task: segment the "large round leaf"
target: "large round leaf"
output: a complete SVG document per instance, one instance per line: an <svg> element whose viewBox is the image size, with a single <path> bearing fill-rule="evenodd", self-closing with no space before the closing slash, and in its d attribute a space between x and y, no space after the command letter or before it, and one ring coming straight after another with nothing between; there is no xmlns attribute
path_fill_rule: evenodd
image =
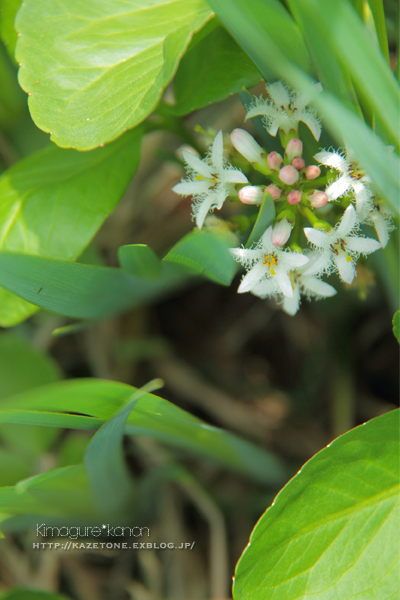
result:
<svg viewBox="0 0 400 600"><path fill-rule="evenodd" d="M283 489L255 527L247 547L238 563L234 588L234 600L386 600L398 598L400 583L399 561L400 557L399 454L399 411L396 410L356 428L340 437L312 458Z"/></svg>
<svg viewBox="0 0 400 600"><path fill-rule="evenodd" d="M179 61L190 40L192 32L201 27L212 14L204 0L94 0L61 2L57 0L25 0L17 16L16 26L19 33L16 56L20 64L19 80L22 88L30 94L29 103L32 116L38 127L52 134L52 140L62 147L75 147L79 149L90 149L115 138L128 128L132 128L151 113L176 69Z"/></svg>

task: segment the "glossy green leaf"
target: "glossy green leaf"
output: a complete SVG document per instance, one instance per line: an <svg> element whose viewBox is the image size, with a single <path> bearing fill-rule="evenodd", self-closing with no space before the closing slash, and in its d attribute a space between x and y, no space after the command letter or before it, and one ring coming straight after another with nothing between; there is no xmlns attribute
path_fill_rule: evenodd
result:
<svg viewBox="0 0 400 600"><path fill-rule="evenodd" d="M268 227L272 224L275 218L275 206L273 201L271 195L267 193L261 205L256 221L245 246L248 248L250 247L259 240Z"/></svg>
<svg viewBox="0 0 400 600"><path fill-rule="evenodd" d="M399 457L399 411L396 410L375 419L341 436L307 462L294 478L286 485L257 524L251 536L250 541L237 566L234 590L234 600L337 600L387 600L396 598L400 587L400 548L398 542L400 534Z"/></svg>
<svg viewBox="0 0 400 600"><path fill-rule="evenodd" d="M162 279L154 280L135 277L120 269L91 266L33 256L9 253L0 253L0 284L26 301L53 312L80 319L97 319L122 312L147 301L153 300L177 288L187 279L187 275L172 265L165 265Z"/></svg>
<svg viewBox="0 0 400 600"><path fill-rule="evenodd" d="M257 480L274 485L286 480L285 473L279 461L270 453L258 448L230 433L207 424L163 399L151 394L146 394L140 398L127 419L125 434L151 436L173 446L202 455L226 467L240 472ZM61 427L96 428L114 416L119 409L126 403L136 390L130 386L106 380L80 380L66 381L33 390L3 401L0 407L0 422L29 422L40 423L36 418L42 418L41 424Z"/></svg>
<svg viewBox="0 0 400 600"><path fill-rule="evenodd" d="M400 170L400 161L397 155L388 151L385 145L360 118L331 93L324 91L316 97L314 101L324 122L340 145L344 144L353 150L368 173L378 191L391 205L395 211L399 212L400 185L398 174ZM257 66L268 80L272 64L275 75L290 83L294 89L306 89L313 81L293 63L288 60L278 44L274 42L272 27L268 20L261 20L256 5L245 0L209 0L210 4L229 30L254 61ZM273 55L273 62L269 59Z"/></svg>
<svg viewBox="0 0 400 600"><path fill-rule="evenodd" d="M51 139L62 147L75 147L79 149L91 149L114 139L127 129L134 127L151 113L173 75L194 31L200 28L213 14L204 0L155 0L149 4L147 0L138 0L128 3L124 0L86 0L85 4L78 0L70 0L67 4L53 0L25 0L17 16L16 26L20 36L17 43L16 54L20 67L19 80L23 89L30 94L29 103L31 114L38 127L51 134Z"/></svg>
<svg viewBox="0 0 400 600"><path fill-rule="evenodd" d="M134 505L136 489L132 477L125 460L123 448L123 440L127 418L134 408L141 396L156 389L163 385L163 381L159 380L150 383L133 393L127 404L123 405L114 416L101 427L90 441L84 459L85 466L96 503L105 516L111 514L117 514L132 513L132 506Z"/></svg>
<svg viewBox="0 0 400 600"><path fill-rule="evenodd" d="M393 319L393 332L396 338L400 345L400 311L397 311L394 316Z"/></svg>
<svg viewBox="0 0 400 600"><path fill-rule="evenodd" d="M253 63L232 38L222 27L217 27L188 51L182 59L173 83L174 87L175 104L170 109L175 114L185 114L214 102L222 100L228 96L238 92L244 87L248 88L257 85L261 79L261 75Z"/></svg>
<svg viewBox="0 0 400 600"><path fill-rule="evenodd" d="M146 244L135 244L119 247L118 254L120 264L123 269L134 276L152 279L159 279L162 274L162 263L151 249Z"/></svg>
<svg viewBox="0 0 400 600"><path fill-rule="evenodd" d="M140 129L122 137L112 144L89 153L82 153L72 150L63 150L52 144L20 162L2 175L0 179L0 249L68 260L74 260L82 252L106 218L119 202L137 167L140 150ZM5 326L15 325L36 310L4 290L0 290L0 325Z"/></svg>
<svg viewBox="0 0 400 600"><path fill-rule="evenodd" d="M223 285L229 285L235 274L237 266L229 251L229 247L233 247L238 244L234 235L229 233L214 233L203 231L195 231L188 234L175 245L164 258L164 262L172 262L187 267L209 279Z"/></svg>

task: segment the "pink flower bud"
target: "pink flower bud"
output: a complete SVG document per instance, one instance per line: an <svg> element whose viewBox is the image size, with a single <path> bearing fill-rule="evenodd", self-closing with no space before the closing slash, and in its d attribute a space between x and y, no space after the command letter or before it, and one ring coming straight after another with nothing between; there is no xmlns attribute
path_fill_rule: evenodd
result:
<svg viewBox="0 0 400 600"><path fill-rule="evenodd" d="M305 176L307 180L311 181L315 179L319 176L321 172L320 168L316 165L309 165L305 170Z"/></svg>
<svg viewBox="0 0 400 600"><path fill-rule="evenodd" d="M291 185L295 184L299 179L299 173L296 168L291 165L288 165L279 170L279 179L285 184L290 186Z"/></svg>
<svg viewBox="0 0 400 600"><path fill-rule="evenodd" d="M305 161L300 157L295 157L291 162L292 165L299 171L303 170L305 166Z"/></svg>
<svg viewBox="0 0 400 600"><path fill-rule="evenodd" d="M271 238L272 242L274 246L283 246L288 240L290 236L292 228L292 224L285 218L279 221L274 225Z"/></svg>
<svg viewBox="0 0 400 600"><path fill-rule="evenodd" d="M263 190L261 187L248 185L240 189L238 193L239 199L242 203L246 204L257 205L262 203L263 197Z"/></svg>
<svg viewBox="0 0 400 600"><path fill-rule="evenodd" d="M282 194L282 190L280 188L273 184L270 184L270 185L266 187L266 191L268 191L274 201L279 199L280 198Z"/></svg>
<svg viewBox="0 0 400 600"><path fill-rule="evenodd" d="M312 207L316 208L320 208L326 205L328 201L328 197L326 193L323 192L318 190L316 190L311 194L307 196L310 203Z"/></svg>
<svg viewBox="0 0 400 600"><path fill-rule="evenodd" d="M297 138L292 138L288 143L286 148L285 153L290 163L293 159L297 157L301 157L303 149L303 144L301 140Z"/></svg>
<svg viewBox="0 0 400 600"><path fill-rule="evenodd" d="M299 190L291 190L287 196L287 200L289 204L294 205L300 203L302 198L302 192Z"/></svg>
<svg viewBox="0 0 400 600"><path fill-rule="evenodd" d="M273 171L278 171L283 163L283 159L281 155L274 151L270 153L269 153L267 157L267 160L269 168Z"/></svg>
<svg viewBox="0 0 400 600"><path fill-rule="evenodd" d="M263 149L248 132L239 128L235 128L230 135L231 141L236 150L243 156L251 163L255 163L262 162L262 157Z"/></svg>

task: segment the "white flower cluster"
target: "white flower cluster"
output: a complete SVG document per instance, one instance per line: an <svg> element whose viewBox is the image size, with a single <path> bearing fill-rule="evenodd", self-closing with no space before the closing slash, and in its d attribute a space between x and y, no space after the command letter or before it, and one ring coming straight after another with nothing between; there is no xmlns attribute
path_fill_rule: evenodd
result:
<svg viewBox="0 0 400 600"><path fill-rule="evenodd" d="M383 204L374 195L368 178L349 151L345 156L335 151L321 151L313 157L320 164L335 170L339 174L335 180L319 179L322 170L316 165L306 165L302 157L303 143L297 138L299 121L304 122L318 141L321 130L320 121L308 104L314 95L322 90L320 83L301 95L291 92L281 83L267 84L267 99L256 99L248 109L246 119L261 115L268 133L275 136L279 129L285 150L284 158L276 152L267 153L248 132L236 128L231 135L232 145L252 166L270 180L270 185L252 186L244 174L225 160L222 130L217 134L204 160L189 152L183 151L189 177L172 188L179 194L194 197L193 213L200 230L208 213L221 208L226 198L230 196L240 200L245 205L259 205L268 194L279 208L274 224L270 226L252 248L232 248L231 254L246 270L238 289L239 293L250 292L262 298L274 297L280 301L285 312L293 316L299 308L301 296L318 299L333 296L337 292L332 286L321 280L322 276L337 272L344 283L351 284L356 274L356 266L358 259L386 246L393 223ZM329 203L340 205L345 209L335 226L320 220L317 211ZM360 226L365 223L375 227L379 241L366 237L361 233ZM290 248L285 246L291 236L296 219L301 222L301 229L297 228L297 238ZM309 247L302 249L297 240L302 228ZM313 227L302 227L305 217ZM242 189L235 189L239 183Z"/></svg>
<svg viewBox="0 0 400 600"><path fill-rule="evenodd" d="M383 204L376 199L370 185L370 180L364 172L355 158L352 152L348 150L345 158L340 152L334 152L324 151L317 153L314 157L319 163L329 167L337 171L340 175L337 179L329 184L325 191L330 202L339 198L350 192L356 208L357 219L360 224L368 224L374 227L382 247L386 247L389 239L389 234L394 228L393 220Z"/></svg>
<svg viewBox="0 0 400 600"><path fill-rule="evenodd" d="M201 229L207 214L216 208L221 209L225 200L234 190L235 184L244 184L249 182L243 173L226 162L223 155L223 134L220 130L214 140L206 159L202 160L192 153L185 150L182 151L183 157L187 165L189 180L184 180L173 187L173 191L184 196L192 195L194 201L193 210L197 227Z"/></svg>

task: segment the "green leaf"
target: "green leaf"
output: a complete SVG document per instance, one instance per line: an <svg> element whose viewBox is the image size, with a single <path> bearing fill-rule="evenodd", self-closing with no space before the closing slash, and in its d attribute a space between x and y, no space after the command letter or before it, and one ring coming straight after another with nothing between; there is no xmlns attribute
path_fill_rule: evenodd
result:
<svg viewBox="0 0 400 600"><path fill-rule="evenodd" d="M399 411L395 410L375 419L341 436L307 462L294 478L286 485L257 524L251 536L250 541L237 566L234 590L234 600L316 600L357 600L395 599L400 588L399 551L400 520L399 491Z"/></svg>
<svg viewBox="0 0 400 600"><path fill-rule="evenodd" d="M307 30L310 38L314 37L316 29L323 34L323 39L317 34L319 42L316 53L321 56L327 53L327 45L343 69L348 70L356 87L386 133L390 143L398 144L399 100L399 89L388 64L376 45L372 42L365 27L350 3L346 0L338 0L334 2L315 0L292 0L292 4L296 11L301 14L302 22L308 24Z"/></svg>
<svg viewBox="0 0 400 600"><path fill-rule="evenodd" d="M273 455L230 433L207 424L163 399L147 393L140 398L127 419L126 434L150 436L171 445L209 458L226 467L240 472L259 481L273 485L286 481L285 472L280 462ZM104 422L113 417L116 413L131 397L136 390L130 386L106 380L79 379L75 381L66 381L33 390L3 401L0 406L0 422L38 422L35 417L42 418L41 424L62 427L97 428Z"/></svg>
<svg viewBox="0 0 400 600"><path fill-rule="evenodd" d="M43 354L22 338L3 332L0 336L0 404L6 398L33 388L57 381L62 376L56 364L50 357ZM6 459L0 458L0 481L4 481L5 471L13 470L15 479L12 483L28 475L30 471L21 476L21 469L16 465L22 461L24 465L32 465L42 453L46 452L59 432L49 428L45 431L41 428L34 425L8 424L0 424L0 440L13 455ZM1 482L0 485L10 485Z"/></svg>
<svg viewBox="0 0 400 600"><path fill-rule="evenodd" d="M209 0L209 4L220 18L230 32L248 54L255 64L259 67L258 55L262 53L264 57L262 74L268 79L276 75L280 75L275 63L275 48L278 48L284 59L297 65L305 70L309 69L308 53L299 28L282 4L277 0L235 0ZM268 29L268 36L261 35L253 28L252 21L246 17L249 12L262 29ZM253 53L253 48L259 48ZM246 45L242 40L247 40Z"/></svg>
<svg viewBox="0 0 400 600"><path fill-rule="evenodd" d="M168 252L163 261L176 263L182 265L191 269L195 272L222 285L229 285L234 277L237 267L235 262L230 253L228 248L237 245L237 241L234 235L230 233L214 233L203 231L195 231L188 234L183 238Z"/></svg>
<svg viewBox="0 0 400 600"><path fill-rule="evenodd" d="M135 244L119 247L118 254L120 264L123 269L134 276L152 279L159 279L162 274L162 263L151 249L146 244Z"/></svg>
<svg viewBox="0 0 400 600"><path fill-rule="evenodd" d="M153 300L181 286L187 277L182 271L170 265L165 265L161 280L154 280L135 277L120 269L91 266L61 261L35 256L0 252L0 285L29 302L47 310L80 319L98 319L125 311L146 301Z"/></svg>
<svg viewBox="0 0 400 600"><path fill-rule="evenodd" d="M14 52L17 39L17 33L14 24L15 17L22 0L6 0L2 2L0 14L0 35L10 56L14 59Z"/></svg>
<svg viewBox="0 0 400 600"><path fill-rule="evenodd" d="M80 255L106 218L119 202L137 167L140 151L140 129L122 137L112 144L89 153L82 153L72 150L63 150L52 144L15 165L0 177L0 249L9 251L43 255L48 257L71 260ZM4 290L0 290L0 325L5 326L15 325L34 312L34 308L23 303Z"/></svg>
<svg viewBox="0 0 400 600"><path fill-rule="evenodd" d="M123 132L144 120L153 110L174 73L194 31L200 28L213 15L204 0L138 0L128 3L124 0L107 2L71 0L66 4L55 0L26 0L17 15L16 26L21 35L18 39L16 53L20 66L19 80L23 89L30 94L29 105L32 117L38 127L51 134L51 139L60 146L81 149L91 149L114 139Z"/></svg>
<svg viewBox="0 0 400 600"><path fill-rule="evenodd" d="M29 476L31 472L30 470L30 466L27 461L11 452L0 447L0 486L11 486L15 484L20 480Z"/></svg>
<svg viewBox="0 0 400 600"><path fill-rule="evenodd" d="M86 472L83 465L76 465L48 471L20 482L14 487L0 488L0 511L12 515L24 514L31 515L43 515L47 518L56 517L80 517L93 518L96 514L96 508L93 501Z"/></svg>
<svg viewBox="0 0 400 600"><path fill-rule="evenodd" d="M171 111L175 114L184 115L213 102L222 100L228 96L238 92L244 87L248 88L257 85L261 79L261 75L253 63L232 38L222 27L217 27L186 53L181 62L173 82L175 99L175 104L171 106Z"/></svg>
<svg viewBox="0 0 400 600"><path fill-rule="evenodd" d="M1 90L0 101L0 126L3 131L9 133L12 128L18 126L20 118L25 110L25 99L24 94L18 84L16 76L16 71L14 67L11 63L0 41L0 86ZM9 150L6 145L6 155L1 159L7 158L10 165L16 158L14 149ZM4 150L4 142L8 140L3 140L2 145L2 154Z"/></svg>
<svg viewBox="0 0 400 600"><path fill-rule="evenodd" d="M381 51L384 56L390 65L390 58L389 53L387 32L386 28L384 8L382 0L367 0L372 13L376 31Z"/></svg>
<svg viewBox="0 0 400 600"><path fill-rule="evenodd" d="M350 107L354 104L358 107L358 102L355 94L351 95L352 85L346 70L343 69L333 51L333 41L327 38L325 29L320 27L315 28L315 17L310 19L306 9L303 7L302 3L295 0L288 0L291 11L303 33L309 49L320 81L325 89L330 91L341 99L346 105Z"/></svg>
<svg viewBox="0 0 400 600"><path fill-rule="evenodd" d="M13 588L1 593L0 594L0 600L71 600L67 596L56 593L42 591L25 588Z"/></svg>
<svg viewBox="0 0 400 600"><path fill-rule="evenodd" d="M253 243L257 242L266 230L273 222L275 218L275 206L271 196L268 192L264 198L259 210L256 221L248 239L246 244L246 248L251 247Z"/></svg>
<svg viewBox="0 0 400 600"><path fill-rule="evenodd" d="M132 476L126 464L122 445L127 418L134 408L141 396L162 386L163 382L158 379L135 392L126 405L122 406L115 415L100 428L90 441L84 458L84 462L95 500L104 515L132 513L132 507L134 503L136 490Z"/></svg>
<svg viewBox="0 0 400 600"><path fill-rule="evenodd" d="M377 190L391 205L395 211L399 212L400 185L398 174L400 170L400 160L395 154L388 151L384 144L360 118L331 93L325 91L314 99L314 103L339 145L345 145L353 150L371 178ZM264 76L268 79L272 67L276 76L281 77L298 90L306 89L313 81L292 62L287 59L278 42L274 41L275 32L269 21L260 19L260 13L256 8L256 3L245 0L209 0L210 4L235 38L253 60ZM273 55L273 62L269 59ZM323 6L328 4L324 1Z"/></svg>
<svg viewBox="0 0 400 600"><path fill-rule="evenodd" d="M23 338L3 332L0 336L0 401L7 397L41 385L57 381L61 375L57 365L52 359L33 347L26 341Z"/></svg>
<svg viewBox="0 0 400 600"><path fill-rule="evenodd" d="M397 311L394 316L393 319L393 332L396 338L400 345L400 311Z"/></svg>

